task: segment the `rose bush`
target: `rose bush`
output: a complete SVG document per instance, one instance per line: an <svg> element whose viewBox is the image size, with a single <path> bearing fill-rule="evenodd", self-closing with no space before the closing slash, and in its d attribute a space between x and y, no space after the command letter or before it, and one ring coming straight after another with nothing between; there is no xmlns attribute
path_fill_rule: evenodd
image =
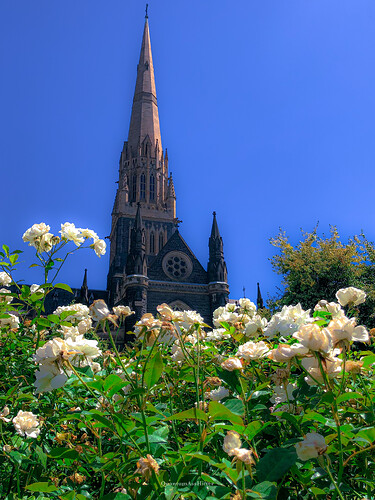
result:
<svg viewBox="0 0 375 500"><path fill-rule="evenodd" d="M48 225L40 223L27 230L23 239L35 248L37 260L43 271L44 283L30 287L16 283L13 278L19 252L11 252L4 244L0 265L0 419L1 441L0 470L0 497L6 499L48 499L188 499L334 499L373 498L375 459L374 361L371 333L353 317L364 297L360 290L338 290L338 303L329 303L322 298L313 311L304 311L300 305L286 306L267 321L248 298L215 310L212 329L195 311L174 311L166 304L160 304L155 315L145 314L133 329L134 340L119 353L115 339L133 312L125 305L118 305L112 310L102 301L96 301L88 307L82 304L59 307L50 316L44 313L44 302L55 287L70 288L54 282L67 255L84 247L88 237L94 241L86 246L101 256L104 247L95 232L66 223L62 225L59 237L52 234ZM64 258L56 257L67 245L74 245ZM99 337L105 329L108 341Z"/></svg>

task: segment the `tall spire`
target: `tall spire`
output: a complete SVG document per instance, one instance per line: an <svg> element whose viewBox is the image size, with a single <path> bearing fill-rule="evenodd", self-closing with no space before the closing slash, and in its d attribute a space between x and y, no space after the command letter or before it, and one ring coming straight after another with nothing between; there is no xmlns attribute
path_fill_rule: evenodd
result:
<svg viewBox="0 0 375 500"><path fill-rule="evenodd" d="M138 67L137 68L137 77L132 109L128 138L128 145L132 150L134 155L137 150L138 146L141 146L147 136L149 137L153 156L157 143L160 153L162 150L162 146L158 111L155 81L149 29L147 10L146 15L142 43Z"/></svg>
<svg viewBox="0 0 375 500"><path fill-rule="evenodd" d="M257 307L258 309L262 309L264 308L264 304L260 289L260 285L258 281L257 286Z"/></svg>
<svg viewBox="0 0 375 500"><path fill-rule="evenodd" d="M135 274L147 276L147 266L145 254L145 231L143 227L142 219L141 214L140 203L138 202L137 210L135 219L134 226L131 231L130 251L127 257L126 268L126 274L129 275Z"/></svg>
<svg viewBox="0 0 375 500"><path fill-rule="evenodd" d="M220 235L217 223L216 216L216 212L213 212L213 221L212 226L211 235L209 239L209 249L208 276L210 282L218 281L227 283L227 271L226 264L224 259L223 246L223 241Z"/></svg>

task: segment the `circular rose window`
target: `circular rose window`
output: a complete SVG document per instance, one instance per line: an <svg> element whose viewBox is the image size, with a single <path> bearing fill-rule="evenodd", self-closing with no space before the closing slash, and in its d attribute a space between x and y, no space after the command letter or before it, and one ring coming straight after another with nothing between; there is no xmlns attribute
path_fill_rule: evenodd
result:
<svg viewBox="0 0 375 500"><path fill-rule="evenodd" d="M192 263L190 259L187 255L182 252L177 251L173 251L168 253L164 258L162 264L163 269L166 275L170 278L174 280L183 280L191 275L192 269Z"/></svg>

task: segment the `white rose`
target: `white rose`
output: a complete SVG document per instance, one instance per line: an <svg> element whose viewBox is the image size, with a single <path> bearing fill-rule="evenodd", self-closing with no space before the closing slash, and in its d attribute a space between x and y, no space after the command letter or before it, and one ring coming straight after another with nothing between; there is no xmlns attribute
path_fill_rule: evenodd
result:
<svg viewBox="0 0 375 500"><path fill-rule="evenodd" d="M240 308L242 309L242 312L245 312L251 317L255 314L256 310L256 306L253 302L246 298L241 298L239 301Z"/></svg>
<svg viewBox="0 0 375 500"><path fill-rule="evenodd" d="M4 289L0 289L0 303L4 303L8 304L12 302L13 298L11 295L11 293L8 289L2 288Z"/></svg>
<svg viewBox="0 0 375 500"><path fill-rule="evenodd" d="M325 300L320 300L317 304L314 309L316 311L322 311L329 312L332 316L332 318L338 317L342 318L346 316L343 310L340 305L340 304L333 302L329 302Z"/></svg>
<svg viewBox="0 0 375 500"><path fill-rule="evenodd" d="M96 232L90 229L85 229L79 228L79 230L81 233L82 237L86 239L91 238L95 241L99 239L99 237Z"/></svg>
<svg viewBox="0 0 375 500"><path fill-rule="evenodd" d="M275 403L277 404L282 403L288 401L294 401L293 392L296 388L296 384L288 384L285 389L284 385L279 386L275 386L273 387L274 393L270 400L271 403Z"/></svg>
<svg viewBox="0 0 375 500"><path fill-rule="evenodd" d="M240 448L242 443L241 442L240 436L237 432L233 431L228 431L224 439L223 448L223 449L229 456L233 456L233 451L234 449L238 449Z"/></svg>
<svg viewBox="0 0 375 500"><path fill-rule="evenodd" d="M79 246L84 242L84 238L82 237L80 228L76 228L74 224L66 222L67 223L61 224L61 229L60 231L62 239L68 241L72 241L77 245L75 246Z"/></svg>
<svg viewBox="0 0 375 500"><path fill-rule="evenodd" d="M50 228L50 226L45 224L46 223L38 223L40 224L35 224L24 233L22 238L24 242L28 242L30 247L31 246L35 246L35 244L36 240L40 238L45 234L49 232Z"/></svg>
<svg viewBox="0 0 375 500"><path fill-rule="evenodd" d="M66 382L68 377L55 363L46 363L40 365L35 373L36 381L35 379L34 385L36 389L36 393L50 392L55 389L62 387Z"/></svg>
<svg viewBox="0 0 375 500"><path fill-rule="evenodd" d="M304 461L308 460L312 458L316 458L324 453L327 449L327 445L323 436L317 433L313 432L311 433L307 433L305 439L295 445L296 451L299 459Z"/></svg>
<svg viewBox="0 0 375 500"><path fill-rule="evenodd" d="M327 328L331 335L334 346L342 340L346 340L350 342L354 341L367 342L369 341L369 336L368 332L364 326L356 326L356 321L354 318L350 320L347 318L343 319L335 318L329 324Z"/></svg>
<svg viewBox="0 0 375 500"><path fill-rule="evenodd" d="M106 253L106 242L102 239L97 239L91 246L90 244L90 248L93 248L97 256L100 257Z"/></svg>
<svg viewBox="0 0 375 500"><path fill-rule="evenodd" d="M39 253L46 252L50 251L51 250L54 243L59 242L59 238L54 236L52 233L45 233L47 234L43 234L40 238L36 239L33 246L35 246L35 247Z"/></svg>
<svg viewBox="0 0 375 500"><path fill-rule="evenodd" d="M324 380L317 358L313 357L309 358L302 358L301 363L305 369L312 377L305 377L305 381L310 385L316 385L318 382L323 384ZM325 363L322 363L323 369L325 373L328 378L334 378L338 376L341 372L341 368L342 360L334 356L323 359Z"/></svg>
<svg viewBox="0 0 375 500"><path fill-rule="evenodd" d="M225 388L223 386L219 386L218 388L213 390L206 393L206 396L210 399L214 401L219 401L229 396L229 391Z"/></svg>
<svg viewBox="0 0 375 500"><path fill-rule="evenodd" d="M339 302L342 306L349 304L358 305L365 302L366 297L366 293L363 291L354 287L350 287L341 289L336 292L336 297Z"/></svg>
<svg viewBox="0 0 375 500"><path fill-rule="evenodd" d="M126 306L120 305L113 308L114 313L117 315L117 316L125 318L130 315L135 314L135 312L131 310L129 306Z"/></svg>
<svg viewBox="0 0 375 500"><path fill-rule="evenodd" d="M18 434L22 436L30 437L35 438L39 435L40 431L39 426L39 421L36 415L31 412L25 412L20 410L17 415L17 416L13 418L13 423Z"/></svg>
<svg viewBox="0 0 375 500"><path fill-rule="evenodd" d="M92 322L91 318L83 318L78 324L77 326L79 334L84 335L88 331L90 330L92 326Z"/></svg>
<svg viewBox="0 0 375 500"><path fill-rule="evenodd" d="M261 341L257 343L250 341L240 346L239 346L238 350L236 354L239 357L244 359L248 361L254 359L258 359L266 356L269 351L269 349L265 342Z"/></svg>
<svg viewBox="0 0 375 500"><path fill-rule="evenodd" d="M5 286L9 286L12 281L11 277L5 272L0 272L0 285Z"/></svg>
<svg viewBox="0 0 375 500"><path fill-rule="evenodd" d="M272 350L267 357L276 362L285 362L291 359L296 356L302 356L306 355L309 351L306 347L301 344L297 343L292 345L286 344L279 344L277 348Z"/></svg>
<svg viewBox="0 0 375 500"><path fill-rule="evenodd" d="M262 331L267 327L267 320L266 318L262 318L258 315L255 315L250 321L246 323L246 325L244 333L246 337L251 337L257 334L259 330Z"/></svg>
<svg viewBox="0 0 375 500"><path fill-rule="evenodd" d="M332 346L332 342L330 333L326 328L321 329L318 325L314 324L308 324L300 327L299 331L292 335L304 346L310 350L313 351L329 352Z"/></svg>
<svg viewBox="0 0 375 500"><path fill-rule="evenodd" d="M236 357L230 357L221 363L221 367L225 370L229 371L240 370L242 369L242 363L240 359Z"/></svg>
<svg viewBox="0 0 375 500"><path fill-rule="evenodd" d="M253 456L252 455L252 451L247 449L241 448L233 448L231 452L230 456L234 456L238 460L245 463L249 465L254 464Z"/></svg>
<svg viewBox="0 0 375 500"><path fill-rule="evenodd" d="M7 312L8 317L4 318L0 318L0 327L4 327L8 326L12 329L18 329L20 321L18 317L11 313Z"/></svg>
<svg viewBox="0 0 375 500"><path fill-rule="evenodd" d="M41 286L33 283L30 287L30 291L33 295L35 293L39 293L44 294L44 289L39 287Z"/></svg>
<svg viewBox="0 0 375 500"><path fill-rule="evenodd" d="M91 317L96 321L100 321L106 318L110 315L110 312L104 300L103 299L100 299L96 300L91 304L89 308Z"/></svg>
<svg viewBox="0 0 375 500"><path fill-rule="evenodd" d="M75 320L80 321L84 319L89 317L89 308L85 305L78 303L74 304L72 304L68 306L60 306L55 310L53 314L55 314L59 316L64 312L68 311L72 313L72 314L65 318L65 321L71 322Z"/></svg>

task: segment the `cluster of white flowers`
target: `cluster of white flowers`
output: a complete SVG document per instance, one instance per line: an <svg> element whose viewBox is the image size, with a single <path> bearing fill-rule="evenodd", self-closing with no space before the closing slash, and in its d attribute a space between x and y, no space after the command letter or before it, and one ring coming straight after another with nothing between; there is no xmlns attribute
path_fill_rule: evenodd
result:
<svg viewBox="0 0 375 500"><path fill-rule="evenodd" d="M93 360L102 354L99 348L96 340L88 340L82 335L77 335L71 331L65 331L65 339L55 338L45 343L42 347L38 348L34 356L34 360L38 365L38 369L36 372L36 382L35 380L36 393L46 392L63 386L72 372L71 365L77 367L97 364Z"/></svg>
<svg viewBox="0 0 375 500"><path fill-rule="evenodd" d="M3 288L1 289L0 290L0 303L3 303L8 304L12 302L13 298L11 294L10 290L6 289L7 288Z"/></svg>
<svg viewBox="0 0 375 500"><path fill-rule="evenodd" d="M63 241L67 242L71 241L78 246L82 245L87 239L92 239L93 242L90 246L95 252L98 257L100 257L106 253L106 244L104 240L100 239L94 231L89 229L78 228L72 223L67 222L61 225L61 231L60 229L61 238L50 233L50 226L43 223L35 224L23 234L23 241L29 243L29 246L33 246L40 253L50 251L53 246Z"/></svg>
<svg viewBox="0 0 375 500"><path fill-rule="evenodd" d="M322 327L311 321L315 319L305 316L305 323L299 325L292 336L299 341L291 345L287 344L280 344L268 354L269 358L277 362L288 362L296 356L303 358L300 363L309 374L304 380L311 385L323 382L322 367L327 377L332 378L337 377L341 372L342 366L342 360L338 357L341 352L341 348L345 348L354 341L369 342L369 333L364 326L357 326L355 318L348 319L338 303L321 301L315 306L315 311L323 311L331 314L327 327ZM360 290L351 287L337 291L336 297L340 298L342 304L352 304L357 305L363 302L366 294ZM318 359L317 355L321 356L321 366ZM300 319L305 315L301 314Z"/></svg>
<svg viewBox="0 0 375 500"><path fill-rule="evenodd" d="M304 311L299 303L295 306L284 306L281 311L273 316L264 330L264 335L269 338L273 338L277 334L284 336L292 334L298 330L300 326L313 321L309 314L311 310Z"/></svg>

